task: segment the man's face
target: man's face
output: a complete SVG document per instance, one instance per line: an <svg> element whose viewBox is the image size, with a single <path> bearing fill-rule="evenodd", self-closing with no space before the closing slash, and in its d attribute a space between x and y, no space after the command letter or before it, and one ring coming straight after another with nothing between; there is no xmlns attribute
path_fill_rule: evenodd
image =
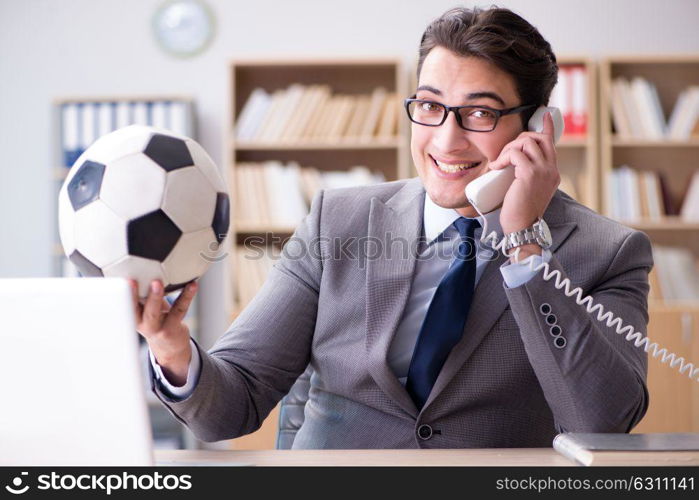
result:
<svg viewBox="0 0 699 500"><path fill-rule="evenodd" d="M460 128L452 112L440 127L429 127L412 123L411 148L412 157L423 184L431 199L438 205L445 208L455 208L462 216L478 216L472 206L467 202L464 191L469 182L489 171L488 162L495 160L505 145L516 138L523 129L520 116L516 114L502 116L492 132L473 132ZM487 61L472 57L462 57L442 47L434 47L425 58L419 78L417 98L435 101L449 106L468 105L485 105L499 110L521 105L512 77ZM451 174L439 168L439 164L460 165L466 167Z"/></svg>

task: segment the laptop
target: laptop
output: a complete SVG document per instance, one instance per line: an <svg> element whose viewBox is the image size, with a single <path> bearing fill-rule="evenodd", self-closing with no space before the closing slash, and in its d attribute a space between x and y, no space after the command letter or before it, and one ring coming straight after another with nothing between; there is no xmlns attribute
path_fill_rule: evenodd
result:
<svg viewBox="0 0 699 500"><path fill-rule="evenodd" d="M154 466L152 439L143 378L144 365L140 361L130 288L127 281L119 278L29 278L25 279L0 279L0 391L5 402L0 413L0 465L24 466L91 465Z"/></svg>

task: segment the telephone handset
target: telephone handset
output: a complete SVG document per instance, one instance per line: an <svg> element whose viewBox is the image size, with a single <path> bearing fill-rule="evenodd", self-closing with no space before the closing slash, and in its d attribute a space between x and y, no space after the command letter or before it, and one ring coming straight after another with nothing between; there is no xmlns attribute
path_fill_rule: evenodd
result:
<svg viewBox="0 0 699 500"><path fill-rule="evenodd" d="M636 347L642 348L663 363L667 363L692 379L699 382L699 368L651 341L631 325L623 325L623 321L600 304L594 304L592 297L583 295L583 290L579 287L572 289L569 278L563 278L559 270L550 270L548 262L537 262L531 257L527 265L536 272L542 270L544 281L553 280L554 286L569 297L573 296L577 304L584 306L589 314L608 327L613 327L617 334L624 334L627 341L633 342ZM483 225L481 241L489 244L492 248L508 257L514 256L516 261L519 261L519 247L508 254L505 237L498 241L499 237L495 231L488 233L487 220L483 215L498 208L503 202L508 189L514 180L514 166L510 166L489 172L470 182L464 191L468 201L482 217ZM554 143L558 142L564 130L563 118L558 108L540 106L528 122L528 130L539 132L543 131L543 117L546 112L550 112L553 119L554 129ZM553 343L557 347L564 347L565 343Z"/></svg>
<svg viewBox="0 0 699 500"><path fill-rule="evenodd" d="M491 171L475 179L469 183L465 190L466 197L470 204L476 207L482 213L489 213L501 205L507 192L515 177L513 165L502 169ZM558 142L564 130L564 122L560 110L554 107L539 106L528 122L528 131L542 132L545 112L550 112L553 119L554 129L554 143Z"/></svg>

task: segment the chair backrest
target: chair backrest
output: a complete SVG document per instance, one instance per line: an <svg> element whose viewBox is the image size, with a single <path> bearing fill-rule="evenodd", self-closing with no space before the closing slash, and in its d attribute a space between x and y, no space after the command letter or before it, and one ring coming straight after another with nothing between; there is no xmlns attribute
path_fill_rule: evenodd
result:
<svg viewBox="0 0 699 500"><path fill-rule="evenodd" d="M313 370L309 364L305 371L302 373L292 386L288 394L281 399L280 407L276 445L276 449L291 449L295 437L297 432L300 428L304 421L304 408L308 397L310 386L310 380Z"/></svg>

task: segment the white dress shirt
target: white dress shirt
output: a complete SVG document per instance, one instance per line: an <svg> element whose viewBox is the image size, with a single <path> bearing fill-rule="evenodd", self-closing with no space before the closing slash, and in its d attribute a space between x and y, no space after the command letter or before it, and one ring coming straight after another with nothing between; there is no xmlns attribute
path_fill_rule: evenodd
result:
<svg viewBox="0 0 699 500"><path fill-rule="evenodd" d="M461 216L453 209L443 208L437 205L426 194L423 217L423 232L426 244L417 256L416 267L410 292L403 315L388 351L388 364L403 385L405 383L410 362L423 320L436 289L452 262L460 241L460 235L452 223ZM199 378L201 361L194 343L190 340L192 356L185 385L180 387L174 386L168 382L151 352L150 357L156 376L165 392L175 399L186 399L193 391ZM505 285L510 288L515 288L529 281L536 273L529 266L529 258L522 262L512 264L506 261L500 268ZM480 239L484 225L483 216L478 216L481 226L475 230L474 237L477 242L476 267L476 284L482 275L488 263L495 258L494 250L487 244L480 243ZM502 229L499 221L500 209L485 215L488 234L494 231L502 238ZM544 250L541 256L535 254L531 257L535 265L550 261L551 255L550 250Z"/></svg>

